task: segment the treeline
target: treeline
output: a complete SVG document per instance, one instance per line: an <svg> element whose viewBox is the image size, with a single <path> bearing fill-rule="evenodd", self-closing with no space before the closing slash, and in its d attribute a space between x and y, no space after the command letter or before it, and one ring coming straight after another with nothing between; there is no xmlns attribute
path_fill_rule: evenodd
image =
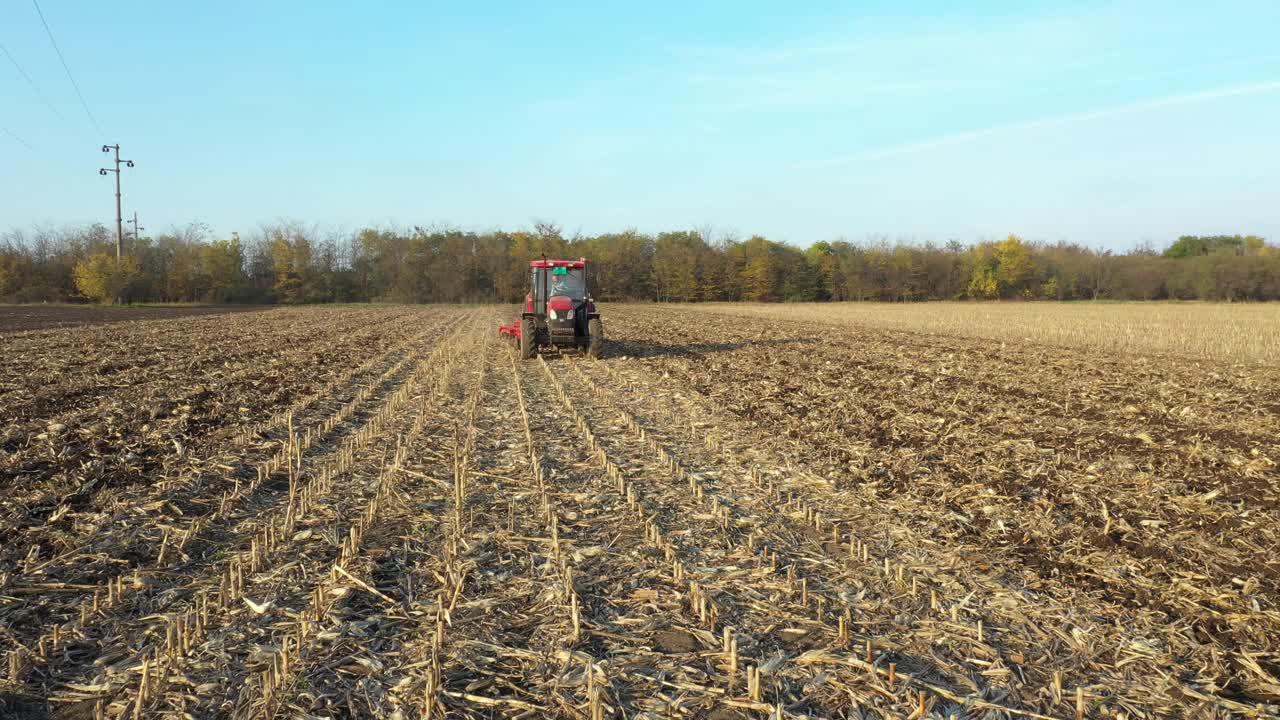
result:
<svg viewBox="0 0 1280 720"><path fill-rule="evenodd" d="M527 291L527 261L537 257L588 257L593 294L600 300L747 301L1009 299L1187 299L1229 301L1280 299L1280 249L1255 236L1184 236L1160 252L1146 245L1123 254L1091 249L1078 244L1028 242L1016 236L976 243L818 242L804 250L760 237L710 239L707 232L623 233L567 237L553 224L539 223L530 231L472 233L449 229L403 231L368 228L351 234L324 233L295 222L265 226L249 237L216 238L199 224L153 237L127 238L123 260L116 262L113 234L101 225L61 230L12 231L0 236L0 300L12 303L49 301L266 303L517 301Z"/></svg>

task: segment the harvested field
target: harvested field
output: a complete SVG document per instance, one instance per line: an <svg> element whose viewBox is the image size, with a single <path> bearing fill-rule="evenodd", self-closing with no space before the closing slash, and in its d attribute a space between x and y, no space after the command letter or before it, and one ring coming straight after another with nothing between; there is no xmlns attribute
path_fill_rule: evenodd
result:
<svg viewBox="0 0 1280 720"><path fill-rule="evenodd" d="M85 305L30 305L0 305L0 333L5 333L86 325L185 317L252 311L262 309L257 307L220 305L109 307Z"/></svg>
<svg viewBox="0 0 1280 720"><path fill-rule="evenodd" d="M1133 302L1129 303L934 302L926 303L789 303L785 304L713 303L690 306L693 310L774 319L794 319L844 325L1034 343L1096 351L1179 356L1186 358L1211 359L1231 363L1280 365L1280 306L1270 303Z"/></svg>
<svg viewBox="0 0 1280 720"><path fill-rule="evenodd" d="M1255 364L1231 366L957 336L638 305L603 308L610 346L602 361L567 355L524 361L493 332L506 309L457 307L303 308L14 334L0 369L3 453L0 468L0 642L5 650L0 715L19 718L260 717L865 718L1276 717L1280 708L1280 371Z"/></svg>

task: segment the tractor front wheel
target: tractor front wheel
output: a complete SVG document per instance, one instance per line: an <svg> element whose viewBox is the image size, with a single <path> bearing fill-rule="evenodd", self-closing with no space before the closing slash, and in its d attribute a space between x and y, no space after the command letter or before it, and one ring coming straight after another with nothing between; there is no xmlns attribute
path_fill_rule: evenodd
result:
<svg viewBox="0 0 1280 720"><path fill-rule="evenodd" d="M537 346L536 342L537 322L532 318L524 318L521 323L520 348L522 359L529 359L533 357L536 351Z"/></svg>
<svg viewBox="0 0 1280 720"><path fill-rule="evenodd" d="M588 327L589 340L588 351L588 355L593 358L600 358L603 352L604 336L602 322L599 318L594 318L589 320Z"/></svg>

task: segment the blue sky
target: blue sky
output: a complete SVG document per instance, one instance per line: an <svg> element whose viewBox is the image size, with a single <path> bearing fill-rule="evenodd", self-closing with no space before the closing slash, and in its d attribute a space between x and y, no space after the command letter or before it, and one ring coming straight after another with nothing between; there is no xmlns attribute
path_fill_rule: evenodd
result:
<svg viewBox="0 0 1280 720"><path fill-rule="evenodd" d="M111 180L97 175L103 142L120 142L137 167L125 175L125 203L152 232L199 219L222 235L286 217L344 230L369 225L447 224L477 230L555 220L572 233L701 227L798 243L873 236L968 241L1010 233L1124 249L1145 240L1161 245L1183 233L1250 232L1280 238L1280 2L883 2L791 4L735 2L618 4L454 3L42 1L41 7L101 133L83 110L30 0L7 0L0 8L0 136L0 228L114 220Z"/></svg>

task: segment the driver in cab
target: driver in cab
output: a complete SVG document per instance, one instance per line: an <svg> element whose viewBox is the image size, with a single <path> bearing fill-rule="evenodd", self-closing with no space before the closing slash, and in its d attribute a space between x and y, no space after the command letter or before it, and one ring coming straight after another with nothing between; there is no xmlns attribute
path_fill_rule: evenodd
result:
<svg viewBox="0 0 1280 720"><path fill-rule="evenodd" d="M569 288L565 278L563 275L555 275L553 279L550 292L550 296L564 295L568 294Z"/></svg>

